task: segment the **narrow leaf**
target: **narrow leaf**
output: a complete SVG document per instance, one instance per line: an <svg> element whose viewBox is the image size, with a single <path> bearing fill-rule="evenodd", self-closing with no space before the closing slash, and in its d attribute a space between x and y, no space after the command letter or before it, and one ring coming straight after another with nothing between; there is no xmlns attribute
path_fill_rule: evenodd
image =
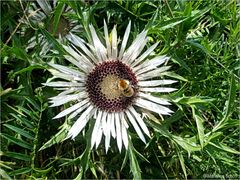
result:
<svg viewBox="0 0 240 180"><path fill-rule="evenodd" d="M205 97L197 96L189 97L183 96L185 97L181 97L174 100L174 102L182 104L192 105L195 104L200 104L209 103L215 100L216 99L212 99Z"/></svg>
<svg viewBox="0 0 240 180"><path fill-rule="evenodd" d="M3 179L7 180L11 180L10 176L2 169L0 169L0 174Z"/></svg>
<svg viewBox="0 0 240 180"><path fill-rule="evenodd" d="M198 134L198 136L200 143L202 150L204 146L204 130L203 123L203 119L200 115L199 111L197 110L195 106L190 106L192 107L193 117L195 119L197 126Z"/></svg>
<svg viewBox="0 0 240 180"><path fill-rule="evenodd" d="M208 143L215 147L219 149L221 151L225 151L230 153L237 154L238 154L239 156L240 152L222 143L216 143L210 142Z"/></svg>
<svg viewBox="0 0 240 180"><path fill-rule="evenodd" d="M129 149L129 154L130 168L133 175L133 179L141 179L141 170L138 163L137 159L135 155L135 151L131 141L129 139L129 146L128 151Z"/></svg>
<svg viewBox="0 0 240 180"><path fill-rule="evenodd" d="M40 29L40 30L42 33L43 34L44 34L49 42L49 43L53 44L56 48L58 50L63 53L65 53L65 50L64 49L60 44L48 31L44 29Z"/></svg>
<svg viewBox="0 0 240 180"><path fill-rule="evenodd" d="M17 159L25 161L31 161L31 156L25 154L13 152L4 152L4 154L2 155L6 156L16 159Z"/></svg>
<svg viewBox="0 0 240 180"><path fill-rule="evenodd" d="M20 139L18 139L14 137L7 134L1 133L0 135L11 142L27 149L33 150L32 149L32 145Z"/></svg>
<svg viewBox="0 0 240 180"><path fill-rule="evenodd" d="M39 149L39 151L43 150L54 145L55 144L59 143L65 140L66 137L69 129L71 128L65 124L64 124L61 130L56 134L48 141Z"/></svg>
<svg viewBox="0 0 240 180"><path fill-rule="evenodd" d="M42 111L38 103L36 103L33 99L29 97L25 97L25 98L37 111L41 112Z"/></svg>
<svg viewBox="0 0 240 180"><path fill-rule="evenodd" d="M175 143L182 147L184 149L190 154L190 152L192 152L201 150L201 147L196 144L196 142L192 142L191 139L192 138L183 138L179 136L174 136L173 134L172 138L173 138Z"/></svg>
<svg viewBox="0 0 240 180"><path fill-rule="evenodd" d="M33 169L30 167L27 167L19 169L9 172L9 173L10 176L14 176L22 174L26 174L25 175L31 171Z"/></svg>
<svg viewBox="0 0 240 180"><path fill-rule="evenodd" d="M224 110L224 113L225 115L223 119L225 119L231 115L231 112L233 112L234 106L234 102L236 98L236 90L237 90L235 78L233 74L231 76L230 86L229 93L228 91L229 95L228 100L226 106Z"/></svg>
<svg viewBox="0 0 240 180"><path fill-rule="evenodd" d="M162 72L161 75L171 77L175 79L177 79L183 81L188 82L188 80L179 75L175 73L170 71L165 71L167 72Z"/></svg>
<svg viewBox="0 0 240 180"><path fill-rule="evenodd" d="M8 124L4 124L4 126L8 128L21 135L29 139L32 139L33 141L34 137L34 136L28 132L24 130L21 128Z"/></svg>
<svg viewBox="0 0 240 180"><path fill-rule="evenodd" d="M171 19L166 21L161 24L160 25L161 29L160 27L160 30L164 30L175 27L177 25L187 20L189 18L180 17L176 17L178 18L171 18Z"/></svg>
<svg viewBox="0 0 240 180"><path fill-rule="evenodd" d="M53 28L53 32L52 32L55 36L55 32L56 33L58 28L62 28L61 25L60 19L64 9L64 3L60 1L59 0L58 4L55 9L54 13ZM65 31L63 30L61 29L61 31ZM57 36L59 35L57 34L56 34ZM59 23L60 21L60 25Z"/></svg>
<svg viewBox="0 0 240 180"><path fill-rule="evenodd" d="M9 114L12 115L15 119L19 121L25 125L30 129L33 129L34 128L33 123L25 118L12 113Z"/></svg>
<svg viewBox="0 0 240 180"><path fill-rule="evenodd" d="M182 154L178 148L176 148L178 157L179 157L180 164L182 168L185 178L186 180L187 178L187 174L185 164L184 159Z"/></svg>
<svg viewBox="0 0 240 180"><path fill-rule="evenodd" d="M224 109L224 116L220 122L214 127L213 132L216 131L221 128L225 126L226 124L227 126L227 122L225 121L228 121L230 116L232 113L234 109L235 100L236 98L236 94L237 88L235 78L233 74L231 76L231 81L230 88L228 94L229 92L229 95L226 105Z"/></svg>

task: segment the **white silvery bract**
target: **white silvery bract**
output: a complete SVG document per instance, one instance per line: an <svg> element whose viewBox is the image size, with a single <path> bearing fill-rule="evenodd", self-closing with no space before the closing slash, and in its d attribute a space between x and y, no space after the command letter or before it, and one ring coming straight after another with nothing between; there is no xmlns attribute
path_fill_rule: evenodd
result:
<svg viewBox="0 0 240 180"><path fill-rule="evenodd" d="M81 38L73 34L68 35L67 38L70 42L71 46L62 45L68 54L64 56L73 66L68 67L52 63L48 63L52 67L51 71L54 77L63 79L63 81L48 82L44 84L64 91L56 96L51 98L52 107L59 106L70 102L71 106L58 114L54 119L61 118L65 116L75 121L68 133L67 138L75 138L85 127L90 120L94 121L94 125L91 137L91 146L97 148L103 138L105 141L105 148L108 152L111 137L116 140L119 151L121 151L123 145L128 148L130 126L133 127L141 140L146 143L144 134L150 137L149 131L143 119L140 114L142 109L144 109L160 115L169 115L173 112L166 106L170 105L168 100L153 95L150 93L168 93L176 90L175 88L163 87L165 85L169 85L177 81L166 79L160 79L161 74L165 73L170 67L163 65L169 59L166 55L149 58L149 56L159 44L156 43L143 52L143 50L148 40L146 29L139 34L128 48L127 44L130 34L131 22L128 24L122 41L119 41L115 25L109 37L107 25L104 20L104 43L100 40L93 26L89 26L92 42L86 42ZM122 92L130 90L134 92L127 96ZM120 90L117 86L122 86Z"/></svg>

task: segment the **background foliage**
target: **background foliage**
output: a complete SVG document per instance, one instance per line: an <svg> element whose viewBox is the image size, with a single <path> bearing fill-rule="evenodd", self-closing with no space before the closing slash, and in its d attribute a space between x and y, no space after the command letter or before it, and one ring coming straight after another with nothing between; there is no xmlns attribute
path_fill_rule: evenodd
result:
<svg viewBox="0 0 240 180"><path fill-rule="evenodd" d="M174 0L148 1L66 1L59 1L44 24L27 24L21 20L30 18L26 10L34 3L40 8L34 1L1 1L1 145L0 175L4 178L29 179L41 178L58 179L83 178L145 178L157 179L194 178L239 178L239 115L240 43L240 13L239 4L236 0L222 1L199 0L191 1ZM88 38L88 24L93 24L101 33L103 29L103 19L107 21L110 30L117 23L118 35L123 35L129 20L132 21L131 37L135 36L145 28L148 29L148 47L159 40L160 44L156 51L157 54L166 54L171 57L172 73L166 75L180 79L178 84L173 85L180 90L168 96L174 104L170 107L176 112L170 117L164 117L164 120L153 116L146 120L151 131L151 137L146 145L139 140L135 134L131 134L132 138L128 152L124 150L120 154L117 149L116 144L112 142L110 151L106 155L102 146L97 150L89 150L89 131L86 132L86 136L78 136L76 141L63 141L68 125L67 120L51 120L62 108L50 108L48 104L48 98L56 94L57 92L42 85L51 76L47 69L46 63L54 59L62 64L66 63L62 57L63 53L53 34L48 27L59 28L59 17L66 16L61 9L63 4L71 7L75 12L67 19L74 20L82 27L78 35L86 39ZM37 38L41 35L54 46L45 50ZM36 37L37 42L34 47L27 49L29 41L32 37ZM42 50L47 53L41 55ZM52 17L55 21L49 21Z"/></svg>

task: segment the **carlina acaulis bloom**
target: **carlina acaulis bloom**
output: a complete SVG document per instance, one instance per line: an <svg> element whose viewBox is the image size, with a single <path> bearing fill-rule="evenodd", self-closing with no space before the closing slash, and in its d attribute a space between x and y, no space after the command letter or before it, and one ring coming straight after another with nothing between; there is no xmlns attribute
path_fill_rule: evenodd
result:
<svg viewBox="0 0 240 180"><path fill-rule="evenodd" d="M70 107L59 113L54 119L61 118L65 116L75 121L68 133L67 137L74 139L84 128L91 119L95 121L91 137L91 146L97 148L103 138L105 142L106 153L110 146L110 138L116 139L119 151L121 151L123 145L128 149L129 135L129 127L132 126L142 141L146 142L144 135L151 136L143 118L140 114L142 108L162 115L169 115L173 112L166 106L170 105L169 101L150 94L153 93L165 93L175 91L175 88L163 87L165 85L169 85L176 82L175 80L163 79L160 78L161 74L166 72L171 67L163 65L170 58L165 55L161 56L150 57L150 55L159 44L156 43L143 52L143 50L148 40L147 31L143 30L133 41L131 45L127 48L127 44L130 34L131 22L128 24L122 41L118 40L117 31L115 25L109 37L107 25L104 20L104 33L105 41L101 42L93 26L89 26L92 41L88 42L77 36L71 33L66 37L70 42L70 46L62 45L68 54L64 55L65 59L74 65L70 67L52 63L48 64L53 68L52 73L55 77L63 79L62 81L48 82L44 85L54 87L62 92L56 96L51 98L52 107L56 106L60 106L66 103L72 102Z"/></svg>

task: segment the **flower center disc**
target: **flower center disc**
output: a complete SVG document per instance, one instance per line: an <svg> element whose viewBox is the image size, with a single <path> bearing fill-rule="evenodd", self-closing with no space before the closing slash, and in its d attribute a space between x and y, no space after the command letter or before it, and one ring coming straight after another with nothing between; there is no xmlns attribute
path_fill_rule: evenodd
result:
<svg viewBox="0 0 240 180"><path fill-rule="evenodd" d="M86 85L88 94L90 99L93 104L102 110L110 112L117 112L122 111L128 108L133 102L136 96L138 91L137 84L137 79L135 75L129 67L125 64L121 62L116 60L117 61L106 61L97 65L89 74L87 78ZM128 89L132 89L134 93L130 96L126 96L123 91L119 89L118 84L120 80L124 80L129 81L129 85Z"/></svg>

